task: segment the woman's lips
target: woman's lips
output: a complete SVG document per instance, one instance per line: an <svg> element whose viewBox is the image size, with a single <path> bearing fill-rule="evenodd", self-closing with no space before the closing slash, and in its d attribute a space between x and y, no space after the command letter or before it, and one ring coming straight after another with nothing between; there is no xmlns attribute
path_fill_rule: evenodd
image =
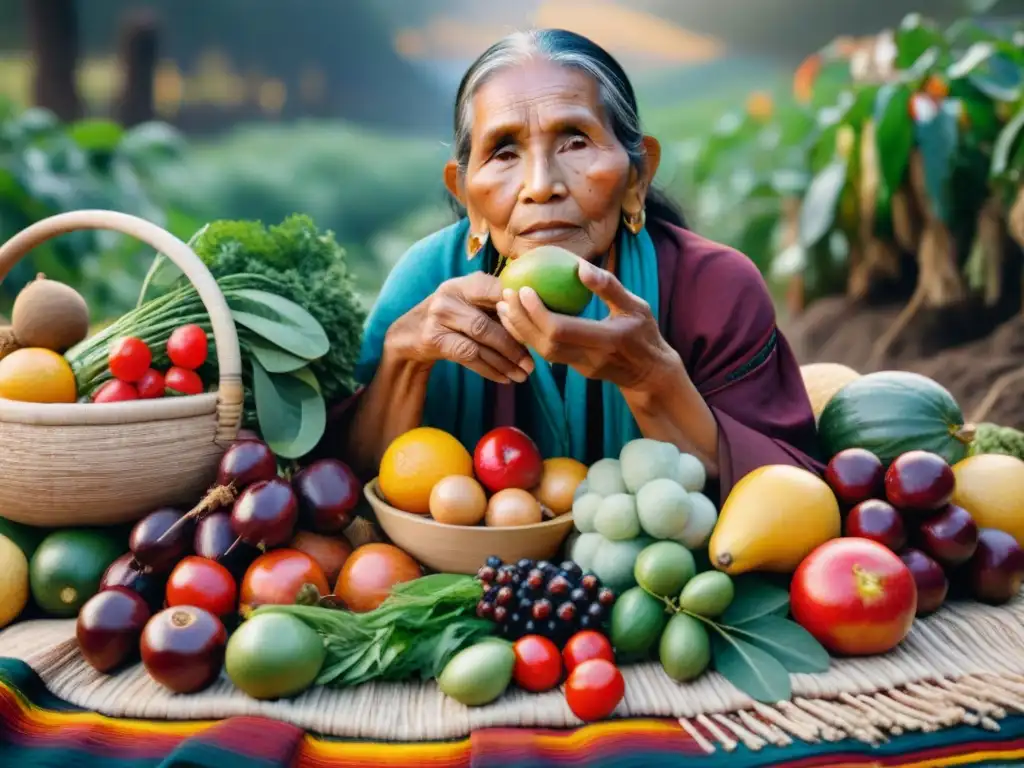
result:
<svg viewBox="0 0 1024 768"><path fill-rule="evenodd" d="M549 241L562 239L571 236L579 230L577 226L565 224L552 224L533 227L524 231L519 236L525 239Z"/></svg>

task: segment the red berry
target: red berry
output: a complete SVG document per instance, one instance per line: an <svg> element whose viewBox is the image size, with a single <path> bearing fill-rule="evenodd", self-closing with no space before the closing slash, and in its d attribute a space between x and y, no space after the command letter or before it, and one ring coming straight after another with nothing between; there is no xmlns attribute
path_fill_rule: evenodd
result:
<svg viewBox="0 0 1024 768"><path fill-rule="evenodd" d="M165 388L173 394L190 395L196 395L201 394L204 390L203 384L201 378L193 371L175 366L168 369L165 378Z"/></svg>
<svg viewBox="0 0 1024 768"><path fill-rule="evenodd" d="M134 337L124 337L114 342L109 353L108 363L112 376L125 382L135 382L141 379L150 367L152 360L152 355L150 349L141 339Z"/></svg>
<svg viewBox="0 0 1024 768"><path fill-rule="evenodd" d="M163 397L165 393L165 383L163 374L154 369L150 368L136 384L139 398L144 399L150 399Z"/></svg>
<svg viewBox="0 0 1024 768"><path fill-rule="evenodd" d="M208 340L206 332L199 326L194 323L176 328L171 334L167 343L167 354L173 365L190 370L196 370L206 361L208 353Z"/></svg>

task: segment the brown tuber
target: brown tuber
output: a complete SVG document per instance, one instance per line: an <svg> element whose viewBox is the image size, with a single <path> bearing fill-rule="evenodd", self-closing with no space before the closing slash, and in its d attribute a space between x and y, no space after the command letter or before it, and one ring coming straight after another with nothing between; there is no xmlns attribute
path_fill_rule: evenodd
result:
<svg viewBox="0 0 1024 768"><path fill-rule="evenodd" d="M85 299L73 288L61 282L47 279L41 273L36 278L20 291L14 302L12 313L12 325L6 339L0 342L0 348L5 354L24 347L40 347L61 353L86 338L89 330L89 311Z"/></svg>

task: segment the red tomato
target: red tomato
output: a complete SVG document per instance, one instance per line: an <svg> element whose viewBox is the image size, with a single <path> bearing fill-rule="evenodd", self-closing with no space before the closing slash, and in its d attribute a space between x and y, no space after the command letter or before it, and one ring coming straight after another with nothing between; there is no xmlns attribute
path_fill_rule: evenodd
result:
<svg viewBox="0 0 1024 768"><path fill-rule="evenodd" d="M139 398L144 399L151 399L163 397L165 393L165 384L163 374L150 367L136 385Z"/></svg>
<svg viewBox="0 0 1024 768"><path fill-rule="evenodd" d="M177 327L169 337L166 348L168 356L173 365L190 370L196 370L206 361L208 353L208 341L206 333L200 326L193 324Z"/></svg>
<svg viewBox="0 0 1024 768"><path fill-rule="evenodd" d="M183 606L191 606L201 608L218 617L228 616L236 611L238 591L234 578L224 566L213 560L194 555L183 558L172 571L168 579L166 591L166 602L168 607Z"/></svg>
<svg viewBox="0 0 1024 768"><path fill-rule="evenodd" d="M795 620L806 629L830 652L848 655L868 655L885 653L900 643L909 632L916 612L918 597L916 583L910 570L899 557L883 545L869 539L853 537L834 539L821 545L805 558L794 573L791 584L791 611Z"/></svg>
<svg viewBox="0 0 1024 768"><path fill-rule="evenodd" d="M243 615L262 605L275 604L293 605L299 592L305 584L312 584L321 595L329 595L330 591L324 571L318 563L306 553L290 548L271 550L260 556L249 566L242 580L240 592L241 611Z"/></svg>
<svg viewBox="0 0 1024 768"><path fill-rule="evenodd" d="M125 337L115 341L110 350L108 360L109 369L114 377L126 382L135 382L141 379L150 367L152 360L152 355L150 349L142 340L135 337Z"/></svg>
<svg viewBox="0 0 1024 768"><path fill-rule="evenodd" d="M513 677L516 683L525 690L533 692L547 691L557 686L562 674L561 658L557 647L550 639L537 635L526 635L516 641L513 647L515 658Z"/></svg>
<svg viewBox="0 0 1024 768"><path fill-rule="evenodd" d="M193 371L175 366L169 368L165 376L165 388L174 394L189 395L196 395L201 394L204 390L203 384L201 378Z"/></svg>
<svg viewBox="0 0 1024 768"><path fill-rule="evenodd" d="M566 671L570 673L581 663L592 659L601 658L614 664L615 660L612 645L605 635L593 630L584 630L574 634L565 645L562 655Z"/></svg>
<svg viewBox="0 0 1024 768"><path fill-rule="evenodd" d="M484 486L493 493L510 488L529 490L537 486L541 478L543 467L543 461L540 451L531 438L519 429L512 427L498 427L485 434L477 444L474 453L474 469L477 477Z"/></svg>
<svg viewBox="0 0 1024 768"><path fill-rule="evenodd" d="M92 398L93 403L109 403L136 400L139 399L139 393L134 385L118 379L114 379L106 382L97 389Z"/></svg>
<svg viewBox="0 0 1024 768"><path fill-rule="evenodd" d="M579 664L568 677L565 687L566 700L573 713L582 720L588 722L605 718L613 712L623 697L625 688L622 674L614 664L604 659L598 658L585 661Z"/></svg>

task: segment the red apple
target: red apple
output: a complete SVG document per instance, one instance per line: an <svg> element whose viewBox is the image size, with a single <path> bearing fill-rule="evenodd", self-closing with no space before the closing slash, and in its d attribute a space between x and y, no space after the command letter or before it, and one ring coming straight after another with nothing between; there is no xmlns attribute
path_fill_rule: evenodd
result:
<svg viewBox="0 0 1024 768"><path fill-rule="evenodd" d="M543 466L542 456L538 448L531 438L522 431L513 427L498 427L485 434L476 446L474 454L474 468L478 479L492 493L511 488L530 490L540 482Z"/></svg>
<svg viewBox="0 0 1024 768"><path fill-rule="evenodd" d="M843 535L847 537L860 537L876 541L896 553L906 544L907 535L901 515L890 503L876 499L869 499L858 504L850 511L844 522Z"/></svg>
<svg viewBox="0 0 1024 768"><path fill-rule="evenodd" d="M825 479L842 505L851 506L870 499L883 497L884 491L885 467L879 458L868 450L860 448L850 448L839 452L831 459L826 468Z"/></svg>

